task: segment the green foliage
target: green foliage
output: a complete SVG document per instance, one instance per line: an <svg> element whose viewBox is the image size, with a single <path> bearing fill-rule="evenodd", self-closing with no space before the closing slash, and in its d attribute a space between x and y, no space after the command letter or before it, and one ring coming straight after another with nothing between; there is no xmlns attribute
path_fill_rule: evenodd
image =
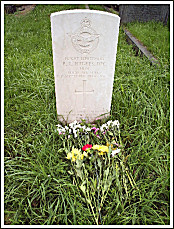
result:
<svg viewBox="0 0 174 229"><path fill-rule="evenodd" d="M24 16L5 15L4 84L4 117L5 191L5 224L22 225L93 225L92 215L87 206L81 198L78 190L73 183L69 172L71 167L65 158L65 152L61 150L64 142L55 130L57 121L51 39L50 14L56 11L77 8L84 8L84 5L37 5L34 11ZM127 159L130 173L138 186L138 190L130 190L128 199L123 199L124 206L120 200L126 194L121 185L116 186L114 182L109 190L103 207L104 223L110 225L166 225L170 223L169 205L170 195L170 113L170 77L169 66L169 41L166 29L159 24L153 24L146 36L142 26L138 27L135 23L130 26L138 29L137 36L142 42L153 34L153 43L150 39L146 44L148 48L152 47L163 64L159 67L151 66L147 59L135 56L131 46L126 43L124 34L120 28L112 102L111 119L120 121L121 138L125 147L126 155L130 155ZM156 40L153 30L158 35ZM80 188L84 190L84 183ZM143 30L141 38L139 33Z"/></svg>

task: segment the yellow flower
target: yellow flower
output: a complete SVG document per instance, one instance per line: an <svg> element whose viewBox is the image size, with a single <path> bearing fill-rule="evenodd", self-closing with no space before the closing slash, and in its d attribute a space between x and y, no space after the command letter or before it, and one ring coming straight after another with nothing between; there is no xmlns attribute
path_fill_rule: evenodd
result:
<svg viewBox="0 0 174 229"><path fill-rule="evenodd" d="M77 149L73 147L72 150L72 154L78 155L81 154L80 150Z"/></svg>
<svg viewBox="0 0 174 229"><path fill-rule="evenodd" d="M103 155L104 152L109 152L109 150L107 146L101 145L94 145L92 148L92 149L97 150L103 152L98 154L100 155Z"/></svg>
<svg viewBox="0 0 174 229"><path fill-rule="evenodd" d="M103 145L102 144L99 148L99 151L106 152L108 153L109 151L108 147Z"/></svg>
<svg viewBox="0 0 174 229"><path fill-rule="evenodd" d="M73 155L72 156L72 160L73 162L76 161L77 157Z"/></svg>
<svg viewBox="0 0 174 229"><path fill-rule="evenodd" d="M80 155L81 159L82 161L84 157L84 154L82 154Z"/></svg>
<svg viewBox="0 0 174 229"><path fill-rule="evenodd" d="M71 152L68 153L66 158L68 159L72 159L72 162L76 161L77 157L77 156L81 157L81 153L80 150L77 149L73 147Z"/></svg>
<svg viewBox="0 0 174 229"><path fill-rule="evenodd" d="M84 151L83 154L86 158L88 155L88 153Z"/></svg>
<svg viewBox="0 0 174 229"><path fill-rule="evenodd" d="M77 156L76 159L78 157L79 160L83 160L84 156L87 157L88 155L88 153L87 152L83 152L83 154L81 154L80 150L79 152L80 152Z"/></svg>
<svg viewBox="0 0 174 229"><path fill-rule="evenodd" d="M94 149L99 150L100 145L99 147L99 145L95 145L92 147L92 149L96 150Z"/></svg>
<svg viewBox="0 0 174 229"><path fill-rule="evenodd" d="M110 145L112 150L116 150L117 148L118 147L113 148L115 147L112 145L116 143L115 142L114 140L113 144L112 144L108 142L107 142L106 146L107 145L108 148Z"/></svg>
<svg viewBox="0 0 174 229"><path fill-rule="evenodd" d="M102 156L106 153L104 152L98 152L98 155L102 155Z"/></svg>
<svg viewBox="0 0 174 229"><path fill-rule="evenodd" d="M70 153L68 153L66 158L69 159L73 158L72 157L72 153L68 152Z"/></svg>

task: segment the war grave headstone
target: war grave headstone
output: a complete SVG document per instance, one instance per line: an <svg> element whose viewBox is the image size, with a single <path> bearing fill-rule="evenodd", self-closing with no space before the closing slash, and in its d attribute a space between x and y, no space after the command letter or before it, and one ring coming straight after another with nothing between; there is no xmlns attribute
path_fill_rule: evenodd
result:
<svg viewBox="0 0 174 229"><path fill-rule="evenodd" d="M75 120L80 121L85 119L88 122L92 122L97 118L101 118L108 117L110 113L112 95L114 76L116 58L118 37L119 31L120 17L114 14L101 11L84 9L85 10L69 10L52 13L50 17L51 21L51 28L54 72L55 82L56 105L57 109L58 119L63 122L65 120L69 123Z"/></svg>

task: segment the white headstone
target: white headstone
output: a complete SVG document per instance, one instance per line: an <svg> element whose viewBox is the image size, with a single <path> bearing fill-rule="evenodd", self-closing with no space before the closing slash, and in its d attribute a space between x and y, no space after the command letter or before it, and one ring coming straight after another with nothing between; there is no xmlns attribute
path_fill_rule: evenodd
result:
<svg viewBox="0 0 174 229"><path fill-rule="evenodd" d="M84 119L88 122L92 122L97 118L107 117L110 113L113 85L115 66L120 19L117 15L100 11L84 9L85 10L70 10L57 12L51 14L51 28L53 55L54 73L55 81L56 103L58 117L60 121L66 120L69 123L75 120L80 121Z"/></svg>

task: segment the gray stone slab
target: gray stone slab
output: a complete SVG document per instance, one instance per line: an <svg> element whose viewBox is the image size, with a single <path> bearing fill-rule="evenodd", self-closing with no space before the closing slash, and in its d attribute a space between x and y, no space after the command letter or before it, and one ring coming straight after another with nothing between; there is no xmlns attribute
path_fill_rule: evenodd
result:
<svg viewBox="0 0 174 229"><path fill-rule="evenodd" d="M155 64L160 65L159 61L153 56L141 42L135 37L125 28L123 29L127 37L129 43L130 43L135 46L135 48L141 52L141 54L146 56L152 64Z"/></svg>

